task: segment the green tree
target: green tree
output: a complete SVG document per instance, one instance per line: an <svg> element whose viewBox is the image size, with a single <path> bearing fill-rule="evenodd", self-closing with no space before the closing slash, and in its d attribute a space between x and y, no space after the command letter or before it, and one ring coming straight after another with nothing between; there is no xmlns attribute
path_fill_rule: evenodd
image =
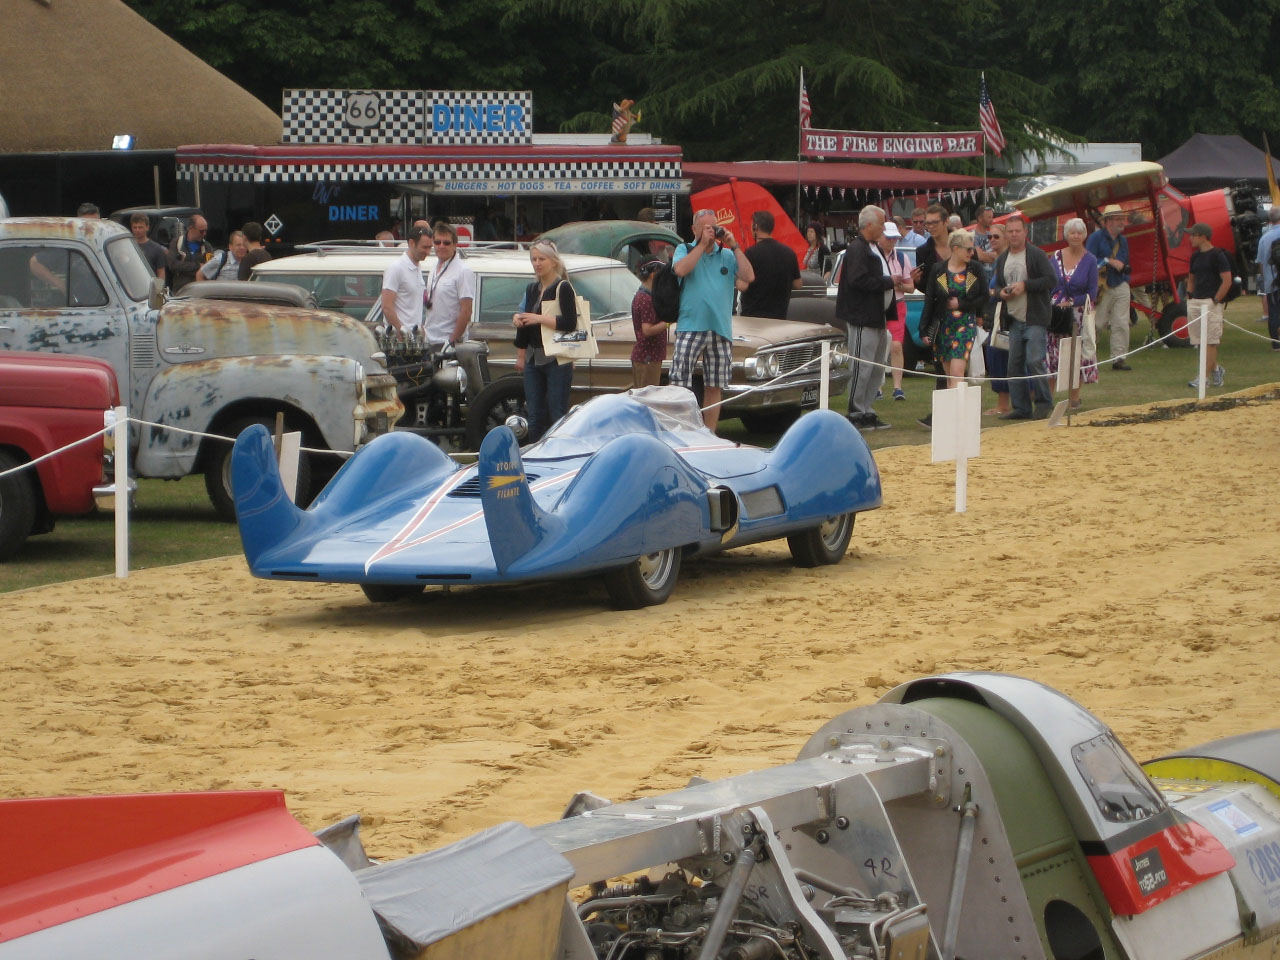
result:
<svg viewBox="0 0 1280 960"><path fill-rule="evenodd" d="M797 0L783 5L772 0L513 0L513 11L536 10L566 22L587 24L616 51L600 61L591 79L614 88L622 84L644 110L645 128L681 144L688 159L787 158L796 156L799 74L804 67L815 126L840 129L895 130L976 129L981 58L973 55L985 30L1002 14L996 0L974 0L964 6L903 4L894 0ZM1006 135L1014 149L1043 150L1046 134L1063 135L1037 120L1049 103L1051 91L1012 71L988 72ZM588 110L568 121L572 127L602 129L607 117ZM982 161L959 164L972 169Z"/></svg>
<svg viewBox="0 0 1280 960"><path fill-rule="evenodd" d="M1280 0L1093 0L1087 6L1001 3L1007 14L992 22L988 39L1011 70L1031 78L1052 92L1042 115L1049 123L1075 131L1090 141L1142 142L1145 158L1156 159L1170 152L1194 133L1239 134L1260 145L1261 133L1280 130L1280 66L1274 53L1280 40Z"/></svg>

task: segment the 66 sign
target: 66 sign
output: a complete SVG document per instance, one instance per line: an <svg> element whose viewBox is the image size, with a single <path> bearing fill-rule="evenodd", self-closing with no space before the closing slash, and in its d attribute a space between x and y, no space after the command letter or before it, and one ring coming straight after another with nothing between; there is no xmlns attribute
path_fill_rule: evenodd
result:
<svg viewBox="0 0 1280 960"><path fill-rule="evenodd" d="M380 125L382 117L382 105L380 96L376 93L351 93L347 96L345 106L345 122L348 127L362 129L375 128Z"/></svg>

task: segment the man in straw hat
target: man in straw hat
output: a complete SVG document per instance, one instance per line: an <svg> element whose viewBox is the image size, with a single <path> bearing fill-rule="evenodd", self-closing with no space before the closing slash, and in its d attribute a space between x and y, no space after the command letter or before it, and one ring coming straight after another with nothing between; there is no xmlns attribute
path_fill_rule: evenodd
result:
<svg viewBox="0 0 1280 960"><path fill-rule="evenodd" d="M1086 242L1086 249L1096 257L1099 265L1100 288L1096 312L1096 328L1109 327L1111 334L1111 357L1116 358L1112 364L1112 370L1125 371L1132 369L1123 356L1129 352L1131 291L1129 285L1130 259L1127 241L1122 232L1126 221L1126 215L1119 205L1111 204L1102 210L1103 227L1095 231ZM1086 359L1097 357L1096 333L1086 329L1084 335L1083 354Z"/></svg>

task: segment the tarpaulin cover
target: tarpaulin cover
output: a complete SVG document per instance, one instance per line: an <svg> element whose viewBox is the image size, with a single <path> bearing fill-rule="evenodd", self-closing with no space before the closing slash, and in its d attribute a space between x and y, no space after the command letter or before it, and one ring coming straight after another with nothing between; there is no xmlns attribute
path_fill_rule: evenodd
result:
<svg viewBox="0 0 1280 960"><path fill-rule="evenodd" d="M1265 153L1237 135L1210 135L1197 133L1172 152L1159 160L1169 181L1185 193L1199 193L1231 185L1240 180L1247 180L1255 187L1267 187Z"/></svg>
<svg viewBox="0 0 1280 960"><path fill-rule="evenodd" d="M807 249L807 243L791 219L772 196L758 184L743 180L733 180L726 184L706 189L692 195L690 201L692 210L711 209L717 213L717 224L730 230L743 248L748 250L756 242L751 230L752 217L756 211L766 211L774 217L773 239L792 249L800 263Z"/></svg>
<svg viewBox="0 0 1280 960"><path fill-rule="evenodd" d="M501 824L443 848L359 872L358 879L388 938L419 950L561 884L566 884L575 872L571 864L524 825L513 822Z"/></svg>

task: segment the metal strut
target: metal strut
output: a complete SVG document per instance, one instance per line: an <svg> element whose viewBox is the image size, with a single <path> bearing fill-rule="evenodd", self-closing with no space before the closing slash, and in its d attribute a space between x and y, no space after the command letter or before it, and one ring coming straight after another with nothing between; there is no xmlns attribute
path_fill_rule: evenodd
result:
<svg viewBox="0 0 1280 960"><path fill-rule="evenodd" d="M745 846L738 854L726 885L719 905L716 910L698 956L698 960L714 960L722 947L756 861L757 838Z"/></svg>
<svg viewBox="0 0 1280 960"><path fill-rule="evenodd" d="M963 800L959 808L962 817L958 839L956 855L942 944L940 950L941 960L954 960L968 869L972 851L978 806L972 799L972 786L966 783Z"/></svg>

